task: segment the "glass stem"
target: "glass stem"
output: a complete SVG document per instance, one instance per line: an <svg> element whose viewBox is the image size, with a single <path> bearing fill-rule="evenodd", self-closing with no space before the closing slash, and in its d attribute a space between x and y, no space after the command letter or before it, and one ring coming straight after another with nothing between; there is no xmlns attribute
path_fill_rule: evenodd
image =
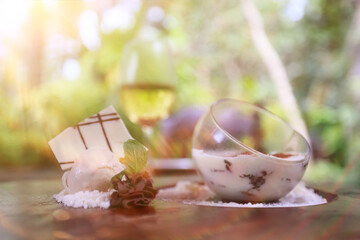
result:
<svg viewBox="0 0 360 240"><path fill-rule="evenodd" d="M149 126L142 126L142 130L144 135L143 136L143 143L148 149L148 167L149 165L151 170L152 169L154 164L153 161L151 154L153 147L151 142L154 132L154 131L153 127Z"/></svg>
<svg viewBox="0 0 360 240"><path fill-rule="evenodd" d="M148 153L149 151L149 156L151 156L151 151L153 148L152 149L151 138L153 137L154 131L153 127L149 126L143 126L142 128L144 135L143 144L144 142L145 148L146 146L149 150Z"/></svg>

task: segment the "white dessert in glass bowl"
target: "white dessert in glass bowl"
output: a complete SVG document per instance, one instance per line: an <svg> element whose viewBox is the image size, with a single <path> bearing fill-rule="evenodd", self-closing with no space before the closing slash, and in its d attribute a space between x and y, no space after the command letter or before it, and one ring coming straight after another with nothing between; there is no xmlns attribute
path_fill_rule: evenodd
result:
<svg viewBox="0 0 360 240"><path fill-rule="evenodd" d="M304 155L294 154L281 154L282 160L275 156L280 154L264 156L259 156L254 154L246 153L216 152L205 152L202 150L192 149L192 156L197 166L198 171L201 175L205 183L224 200L246 202L265 202L274 201L284 196L293 189L303 176L307 163Z"/></svg>
<svg viewBox="0 0 360 240"><path fill-rule="evenodd" d="M264 109L255 105L234 99L221 99L212 104L199 120L194 130L192 146L192 157L199 173L208 187L212 190L222 199L227 201L248 202L270 202L275 201L283 197L294 188L301 179L307 167L311 152L309 144L304 137L283 120Z"/></svg>

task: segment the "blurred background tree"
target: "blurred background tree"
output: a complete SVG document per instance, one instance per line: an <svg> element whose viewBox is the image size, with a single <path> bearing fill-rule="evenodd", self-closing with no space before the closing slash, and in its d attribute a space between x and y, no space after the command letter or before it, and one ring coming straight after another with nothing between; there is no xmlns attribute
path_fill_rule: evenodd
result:
<svg viewBox="0 0 360 240"><path fill-rule="evenodd" d="M278 99L278 93L254 43L241 4L241 0L176 1L156 0L107 0L103 1L83 0L62 1L58 0L16 0L12 1L0 0L0 166L55 166L56 162L46 142L68 126L76 123L111 103L119 110L134 137L142 140L140 127L130 122L122 112L117 96L120 77L120 63L123 47L143 29L146 23L156 27L168 40L172 47L177 78L176 99L173 110L176 114L158 125L158 133L153 140L160 146L167 143L163 135L170 131L172 121L185 118L190 123L184 127L193 127L195 119L187 119L188 115L198 116L202 109L218 98L231 97L259 104L286 118L286 113ZM360 6L359 1L315 0L277 0L263 1L257 0L253 2L261 15L267 36L283 63L310 135L313 147L315 161L307 173L307 178L311 180L338 179L360 184L360 179L355 172L360 169L358 159L360 143L359 126L360 76ZM159 155L164 154L176 157L189 154L182 149L190 147L188 142L183 146L168 146L166 153L159 151ZM191 135L183 141L189 141Z"/></svg>

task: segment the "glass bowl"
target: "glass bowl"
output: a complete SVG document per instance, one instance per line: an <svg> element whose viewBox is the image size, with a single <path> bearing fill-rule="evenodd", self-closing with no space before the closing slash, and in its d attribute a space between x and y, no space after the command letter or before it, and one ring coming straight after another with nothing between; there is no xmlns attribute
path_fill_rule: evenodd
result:
<svg viewBox="0 0 360 240"><path fill-rule="evenodd" d="M293 189L302 178L308 164L311 151L310 146L304 137L283 120L265 109L246 102L232 99L221 99L212 104L208 111L203 114L195 127L192 145L192 157L206 185L225 201L248 202L273 202L284 196Z"/></svg>

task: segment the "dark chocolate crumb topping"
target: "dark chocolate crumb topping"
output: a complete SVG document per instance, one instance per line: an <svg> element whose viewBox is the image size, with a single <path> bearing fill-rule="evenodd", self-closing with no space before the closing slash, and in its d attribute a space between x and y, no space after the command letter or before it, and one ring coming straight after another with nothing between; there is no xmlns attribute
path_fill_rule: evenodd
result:
<svg viewBox="0 0 360 240"><path fill-rule="evenodd" d="M225 159L224 160L225 166L225 170L219 169L210 169L210 171L215 173L218 172L223 172L227 171L231 173L232 173L231 169L232 163L229 161Z"/></svg>
<svg viewBox="0 0 360 240"><path fill-rule="evenodd" d="M230 166L231 168L232 163L225 159L224 158L225 167L227 171L232 172Z"/></svg>
<svg viewBox="0 0 360 240"><path fill-rule="evenodd" d="M248 178L252 187L248 190L245 192L248 193L252 190L255 190L260 191L261 186L265 184L266 183L266 179L265 177L271 174L272 174L272 172L268 173L267 171L262 171L261 170L260 175L248 174L244 174L241 176L238 177L243 178ZM243 191L242 193L244 193Z"/></svg>

